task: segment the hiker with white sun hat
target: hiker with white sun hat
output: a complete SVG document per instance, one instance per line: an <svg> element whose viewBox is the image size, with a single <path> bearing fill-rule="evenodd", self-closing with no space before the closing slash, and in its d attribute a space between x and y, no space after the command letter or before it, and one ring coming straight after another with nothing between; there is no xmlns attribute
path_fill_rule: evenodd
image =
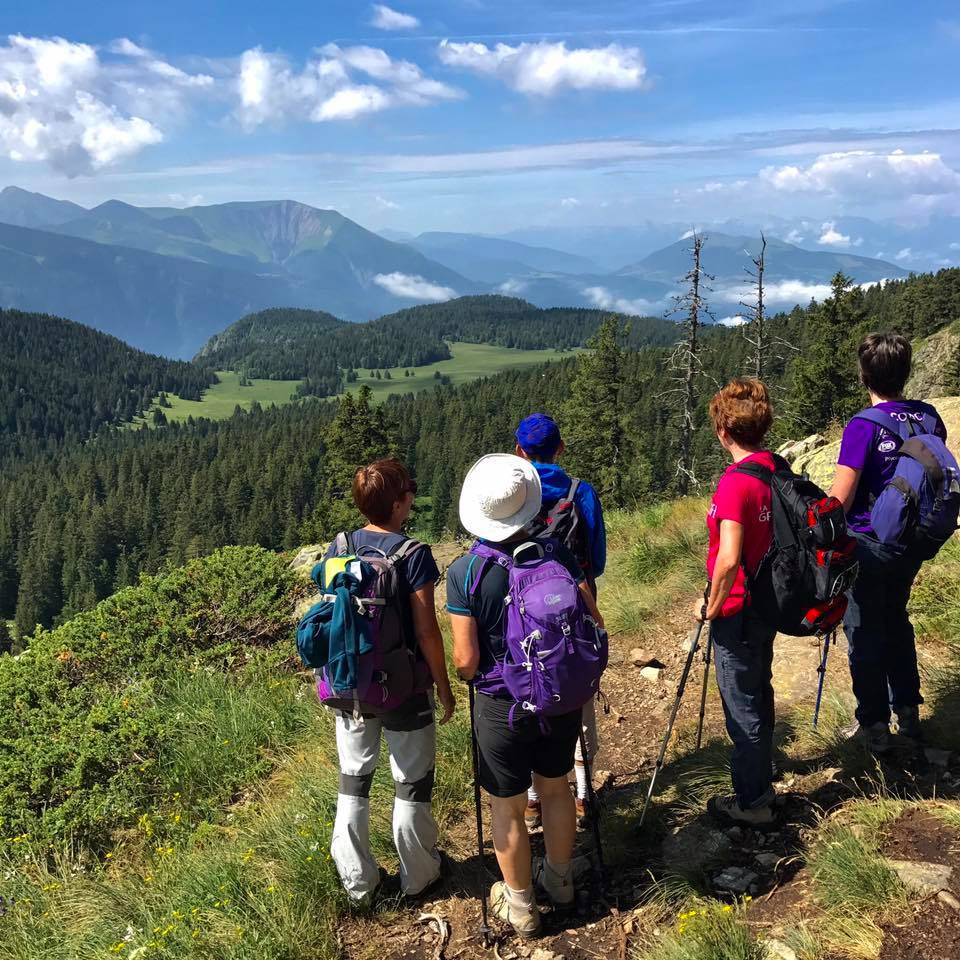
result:
<svg viewBox="0 0 960 960"><path fill-rule="evenodd" d="M582 705L594 694L606 661L607 649L603 623L578 561L559 541L531 539L542 504L541 480L532 462L511 454L491 454L478 459L463 481L459 505L461 524L477 538L469 553L453 563L447 573L447 608L452 621L454 665L471 686L478 833L481 828L479 786L490 795L494 848L504 880L494 884L490 894L491 911L524 938L538 935L541 923L534 885L558 908L569 908L575 900L571 862L576 826L574 799L566 783L580 731ZM528 789L533 781L541 798L546 856L534 869L524 817Z"/></svg>

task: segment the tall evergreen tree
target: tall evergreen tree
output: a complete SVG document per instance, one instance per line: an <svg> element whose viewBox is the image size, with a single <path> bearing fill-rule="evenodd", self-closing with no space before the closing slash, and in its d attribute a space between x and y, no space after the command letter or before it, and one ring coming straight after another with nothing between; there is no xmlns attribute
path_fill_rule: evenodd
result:
<svg viewBox="0 0 960 960"><path fill-rule="evenodd" d="M624 332L620 318L615 315L607 315L588 344L588 350L578 358L568 400L562 412L563 433L568 450L567 463L572 473L589 478L603 501L611 506L621 505L623 501L623 431L621 423L620 396L623 379L623 344Z"/></svg>

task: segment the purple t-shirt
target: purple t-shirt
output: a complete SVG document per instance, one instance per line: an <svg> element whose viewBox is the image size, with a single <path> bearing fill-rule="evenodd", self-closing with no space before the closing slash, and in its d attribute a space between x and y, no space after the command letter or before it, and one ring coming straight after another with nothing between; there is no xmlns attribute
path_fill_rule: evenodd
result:
<svg viewBox="0 0 960 960"><path fill-rule="evenodd" d="M873 533L870 517L872 503L893 478L897 461L896 453L901 442L896 423L912 418L919 424L924 415L934 418L936 425L934 433L946 441L946 428L937 411L930 405L919 401L905 400L901 401L882 401L873 408L891 415L892 423L890 432L864 419L854 418L846 426L843 433L838 461L839 465L862 471L852 505L847 514L848 525L851 530L864 533Z"/></svg>

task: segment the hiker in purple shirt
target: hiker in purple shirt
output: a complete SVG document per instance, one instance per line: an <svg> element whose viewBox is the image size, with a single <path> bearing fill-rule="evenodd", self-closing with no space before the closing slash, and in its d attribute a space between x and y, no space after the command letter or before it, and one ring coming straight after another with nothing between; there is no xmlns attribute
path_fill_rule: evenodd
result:
<svg viewBox="0 0 960 960"><path fill-rule="evenodd" d="M905 399L903 393L911 369L912 346L904 337L889 333L869 334L858 348L860 381L869 393L871 407L852 418L844 430L831 494L844 503L850 531L856 538L860 575L851 593L844 622L853 688L857 703L856 724L848 733L861 738L872 752L881 754L889 750L891 712L896 715L898 734L920 742L919 706L922 702L914 632L907 610L911 589L922 562L910 548L898 549L879 542L870 519L873 503L893 478L903 437L913 433L934 434L946 440L946 429L936 410L927 403ZM890 427L879 424L877 412L889 416Z"/></svg>

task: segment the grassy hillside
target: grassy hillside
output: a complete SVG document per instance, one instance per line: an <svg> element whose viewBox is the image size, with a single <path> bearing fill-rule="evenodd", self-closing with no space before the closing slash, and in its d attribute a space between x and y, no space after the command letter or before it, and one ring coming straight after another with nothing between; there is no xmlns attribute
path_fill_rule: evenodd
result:
<svg viewBox="0 0 960 960"><path fill-rule="evenodd" d="M358 370L358 380L349 387L354 392L363 384L369 385L376 399L381 400L392 394L402 395L432 388L442 382L460 384L508 370L528 368L570 355L572 351L540 350L521 350L486 344L453 343L449 345L453 358L414 368L389 367L390 379L384 378L384 369L379 380L366 369ZM230 371L219 371L217 375L220 381L206 390L200 401L186 400L173 396L169 397L170 408L161 408L168 422L185 422L189 417L219 420L230 417L238 405L247 411L255 401L264 407L286 403L296 399L296 391L301 381L249 379L250 386L240 386L240 375ZM160 409L157 398L145 417L138 418L136 424L152 423L153 411ZM404 369L409 369L412 375L406 378Z"/></svg>
<svg viewBox="0 0 960 960"><path fill-rule="evenodd" d="M320 960L433 956L434 945L415 920L421 912L387 898L374 913L348 913L328 853L338 780L330 719L316 705L309 676L295 670L291 613L304 591L283 559L257 548L231 548L125 591L54 631L39 632L21 658L0 658L0 895L9 906L0 920L0 955L11 960L69 960L106 957L175 960ZM702 575L704 502L692 500L609 517L611 568L600 588L614 650L606 683L612 714L602 718L605 767L613 772L603 829L619 911L614 916L601 904L560 921L548 914L545 948L573 960L618 955L650 960L764 960L763 939L784 942L802 960L862 959L907 956L891 951L899 941L953 928L934 900L921 902L903 887L884 859L909 821L930 820L946 853L960 829L953 775L915 778L904 795L892 776L839 743L836 730L850 712L845 666L838 656L829 681L829 701L820 736L808 732L816 649L792 640L779 643L775 670L783 725L780 744L791 770L783 802L798 824L755 844L770 866L757 870L758 895L718 894L707 847L722 844L721 866L751 864L751 830L736 841L702 823L702 800L728 780L719 704L711 694L705 751L694 754L690 737L698 697L690 690L645 830L636 829L654 748L684 655L676 648L690 621L685 611ZM436 802L443 846L453 860L453 880L426 908L453 926L449 955L478 956L468 742L465 690L460 689L457 716L439 731ZM930 695L925 715L932 738L957 748L960 544L952 544L923 573L914 601ZM396 870L389 836L393 792L388 767L382 763L373 789L372 844L382 865ZM638 680L632 647L658 653L667 665L668 683ZM789 694L793 676L807 660L810 670L799 677L802 694ZM517 952L511 938L503 936L500 955Z"/></svg>

